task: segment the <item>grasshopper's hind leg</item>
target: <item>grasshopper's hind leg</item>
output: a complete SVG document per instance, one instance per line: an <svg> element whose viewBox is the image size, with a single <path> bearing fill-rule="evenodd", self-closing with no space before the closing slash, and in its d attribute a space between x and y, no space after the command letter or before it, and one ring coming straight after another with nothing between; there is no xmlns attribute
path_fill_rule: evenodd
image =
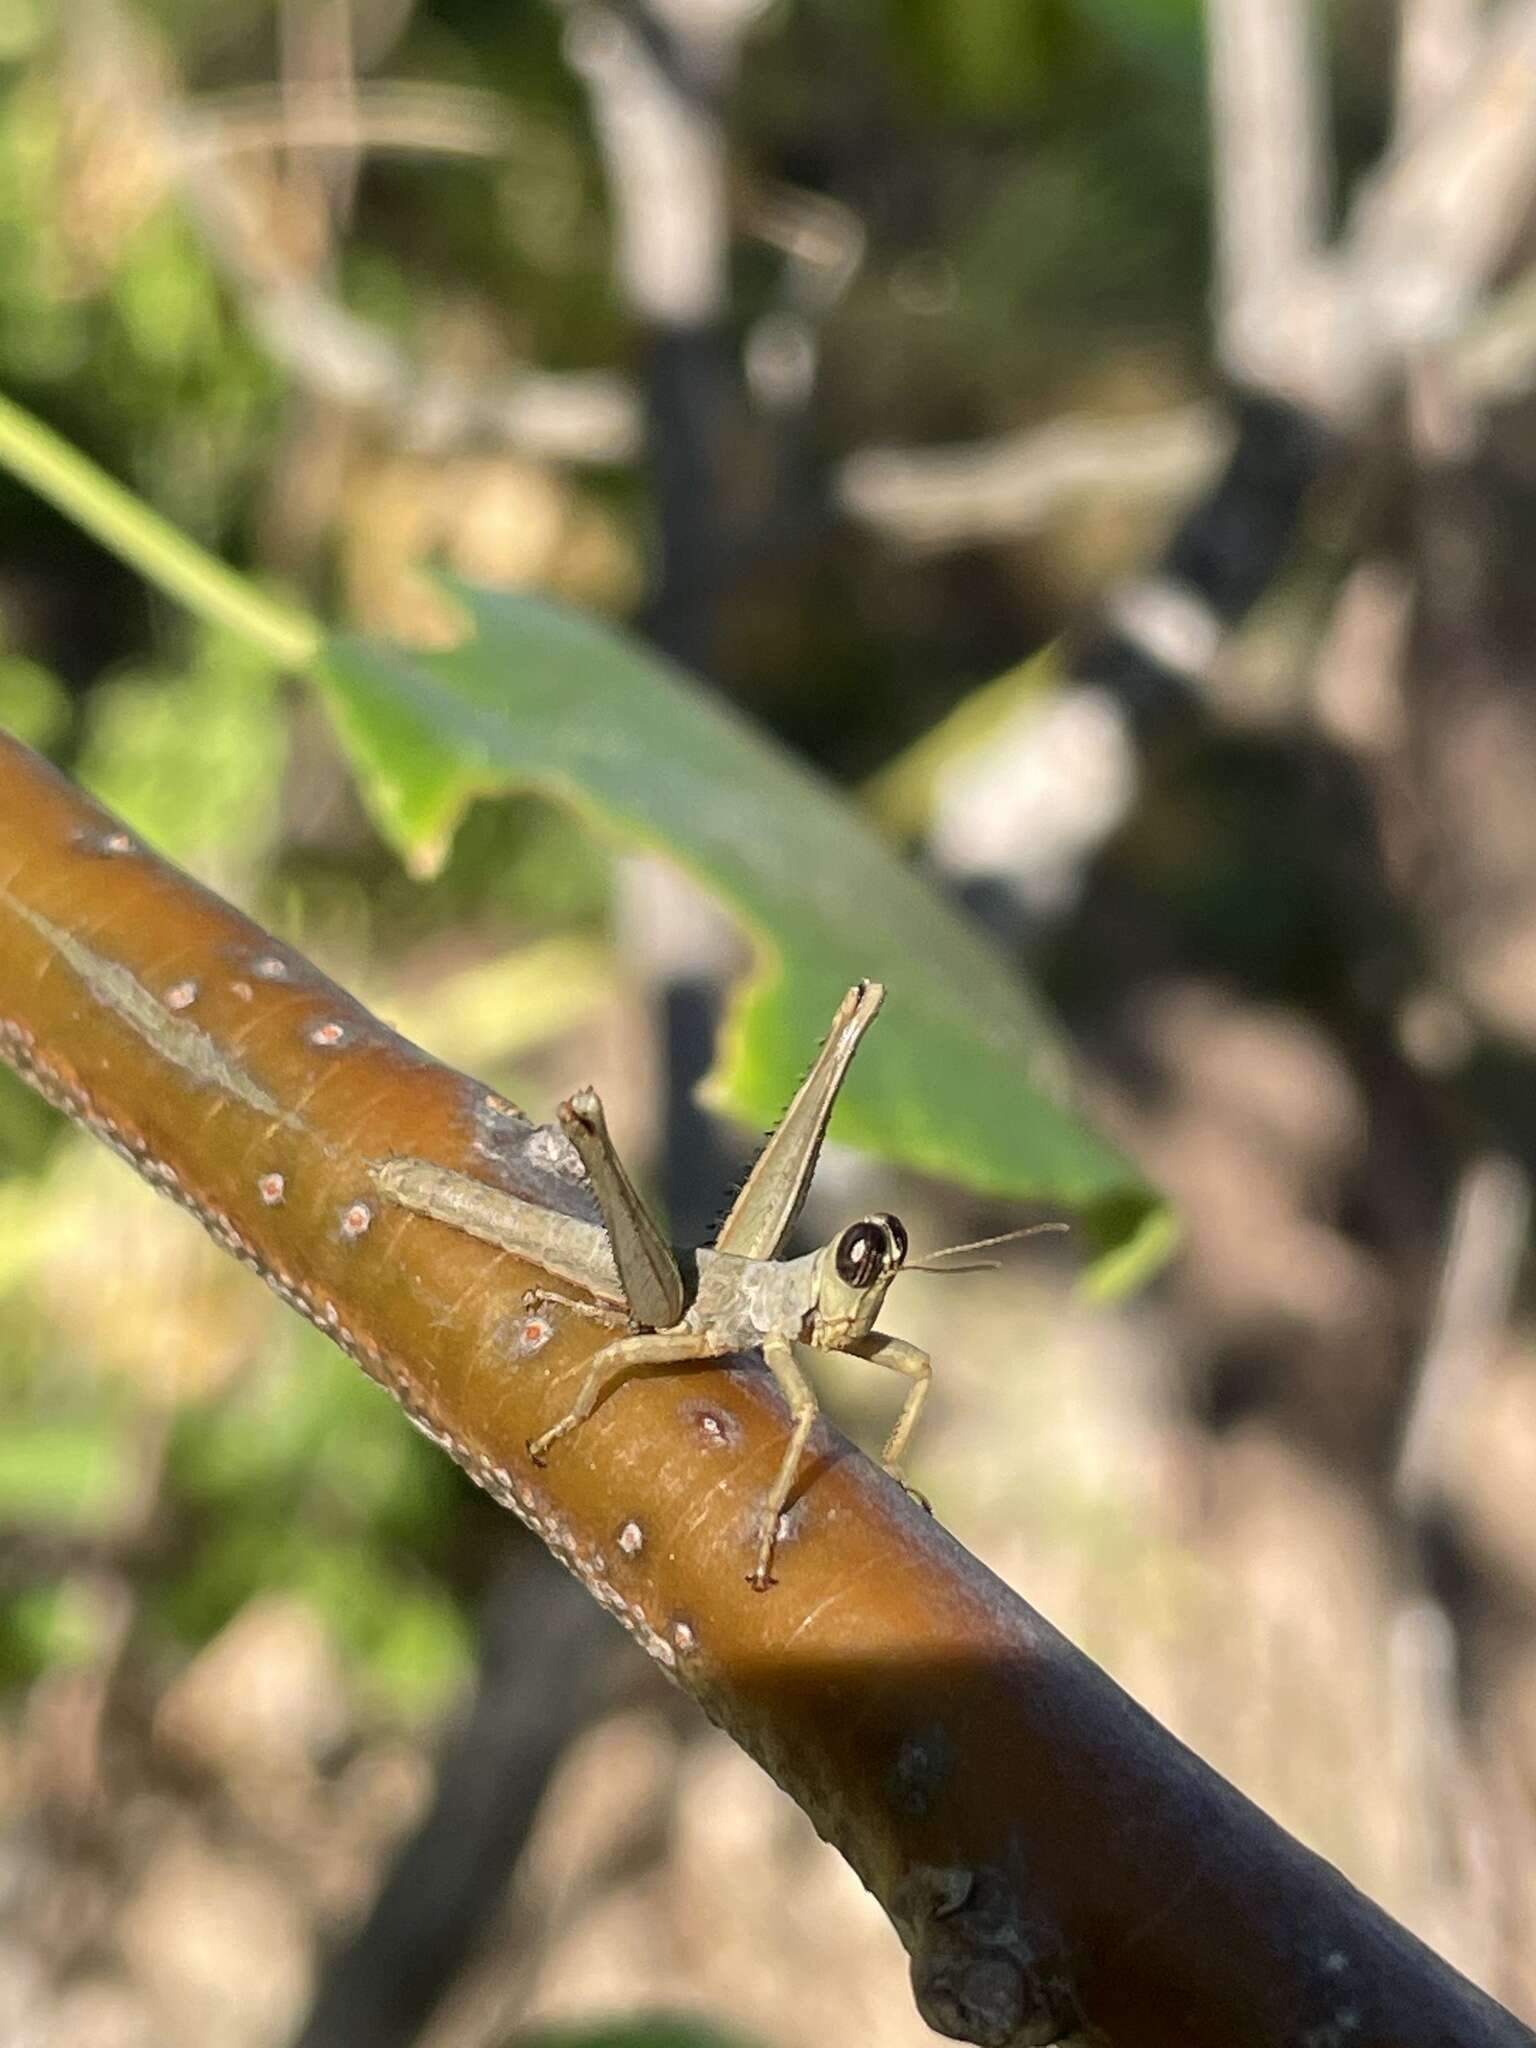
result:
<svg viewBox="0 0 1536 2048"><path fill-rule="evenodd" d="M671 1331L681 1320L686 1304L685 1286L674 1253L635 1188L612 1143L600 1100L591 1088L580 1090L559 1108L559 1123L580 1157L607 1230L614 1262L634 1320L646 1331Z"/></svg>
<svg viewBox="0 0 1536 2048"><path fill-rule="evenodd" d="M572 1408L558 1423L526 1445L534 1464L543 1464L549 1447L587 1421L605 1393L613 1390L613 1382L647 1366L721 1357L734 1347L729 1343L689 1328L679 1328L621 1338L605 1346L594 1356Z"/></svg>

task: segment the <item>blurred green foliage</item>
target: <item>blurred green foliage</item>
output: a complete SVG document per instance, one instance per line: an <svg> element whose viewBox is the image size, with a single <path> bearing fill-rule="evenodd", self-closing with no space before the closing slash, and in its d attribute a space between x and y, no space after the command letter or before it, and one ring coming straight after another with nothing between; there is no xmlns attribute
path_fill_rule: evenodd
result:
<svg viewBox="0 0 1536 2048"><path fill-rule="evenodd" d="M57 749L69 728L72 718L67 694L59 679L38 663L24 658L0 656L0 725L45 755Z"/></svg>
<svg viewBox="0 0 1536 2048"><path fill-rule="evenodd" d="M231 634L207 628L195 630L186 657L173 664L121 667L92 692L73 774L83 787L114 811L131 818L156 850L217 887L234 890L269 858L279 841L288 739L276 672L268 658Z"/></svg>
<svg viewBox="0 0 1536 2048"><path fill-rule="evenodd" d="M657 2013L596 2024L577 2023L547 2025L517 2033L507 2041L504 2048L750 2048L743 2036L706 2023L690 2015Z"/></svg>
<svg viewBox="0 0 1536 2048"><path fill-rule="evenodd" d="M122 1445L104 1417L94 1415L71 1420L39 1418L8 1429L0 1442L0 1515L25 1524L61 1524L78 1529L100 1529L108 1526L129 1485Z"/></svg>
<svg viewBox="0 0 1536 2048"><path fill-rule="evenodd" d="M101 1631L86 1590L69 1580L55 1583L41 1582L0 1601L0 1683L24 1685L45 1672L87 1665L99 1655Z"/></svg>
<svg viewBox="0 0 1536 2048"><path fill-rule="evenodd" d="M0 1304L11 1341L0 1355L0 1406L8 1419L0 1443L0 1526L80 1560L121 1539L139 1550L140 1634L185 1653L206 1642L259 1592L280 1588L306 1598L346 1658L365 1710L404 1722L430 1721L459 1694L472 1668L472 1632L466 1593L454 1589L446 1542L467 1482L423 1439L402 1427L395 1407L317 1335L270 1308L259 1368L227 1390L180 1404L171 1419L151 1528L123 1527L143 1483L144 1427L130 1387L71 1379L68 1359L47 1353L40 1329L30 1364L15 1343L20 1317L14 1292ZM0 1673L26 1679L57 1659L84 1656L94 1640L82 1581L73 1565L55 1585L0 1586Z"/></svg>
<svg viewBox="0 0 1536 2048"><path fill-rule="evenodd" d="M261 1590L279 1588L305 1596L349 1659L371 1706L410 1720L433 1719L455 1697L472 1670L472 1634L465 1609L441 1581L443 1530L465 1483L437 1450L401 1424L394 1404L306 1327L278 1361L265 1356L260 1371L215 1405L192 1407L179 1416L167 1456L166 1495L195 1537L155 1604L157 1618L186 1646L205 1641Z"/></svg>

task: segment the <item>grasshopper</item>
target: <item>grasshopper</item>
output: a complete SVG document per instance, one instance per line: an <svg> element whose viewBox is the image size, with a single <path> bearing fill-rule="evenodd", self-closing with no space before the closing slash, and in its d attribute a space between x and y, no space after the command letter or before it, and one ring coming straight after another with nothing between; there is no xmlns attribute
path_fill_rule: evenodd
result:
<svg viewBox="0 0 1536 2048"><path fill-rule="evenodd" d="M789 1405L793 1426L763 1506L751 1585L767 1590L779 1526L818 1408L796 1350L851 1353L902 1374L912 1383L882 1453L882 1467L902 1484L901 1460L931 1383L932 1361L924 1350L874 1327L887 1291L908 1258L908 1233L893 1214L866 1215L817 1251L787 1261L778 1257L803 1207L837 1096L857 1047L884 1000L882 984L862 981L844 996L817 1059L754 1165L711 1246L689 1255L690 1279L632 1183L610 1139L600 1099L587 1087L559 1107L559 1123L584 1168L605 1227L545 1211L477 1180L418 1160L392 1159L375 1168L375 1180L388 1198L522 1255L582 1287L593 1301L535 1288L524 1297L529 1308L555 1303L627 1331L596 1353L570 1412L526 1446L536 1465L585 1421L620 1380L645 1367L759 1350ZM933 1254L938 1259L1030 1233L1017 1231ZM908 1270L965 1271L925 1264Z"/></svg>

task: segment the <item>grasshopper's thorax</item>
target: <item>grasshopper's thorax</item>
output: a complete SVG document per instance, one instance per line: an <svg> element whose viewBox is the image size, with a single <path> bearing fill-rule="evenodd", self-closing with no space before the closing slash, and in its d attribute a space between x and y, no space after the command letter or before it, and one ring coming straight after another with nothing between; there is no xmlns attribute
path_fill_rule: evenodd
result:
<svg viewBox="0 0 1536 2048"><path fill-rule="evenodd" d="M701 1248L697 1254L698 1291L685 1319L695 1329L709 1332L744 1350L758 1347L766 1335L800 1336L811 1302L817 1254L789 1261L758 1259Z"/></svg>
<svg viewBox="0 0 1536 2048"><path fill-rule="evenodd" d="M804 1340L818 1348L838 1350L868 1334L873 1328L891 1282L902 1267L909 1246L905 1229L897 1218L890 1215L876 1215L849 1226L832 1242L814 1256L814 1284Z"/></svg>

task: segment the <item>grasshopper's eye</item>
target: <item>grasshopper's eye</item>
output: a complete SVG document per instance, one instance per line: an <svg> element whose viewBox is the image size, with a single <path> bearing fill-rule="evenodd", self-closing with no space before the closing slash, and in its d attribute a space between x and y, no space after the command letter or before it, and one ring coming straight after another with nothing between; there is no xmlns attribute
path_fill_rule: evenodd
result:
<svg viewBox="0 0 1536 2048"><path fill-rule="evenodd" d="M849 1226L838 1241L835 1256L835 1267L840 1278L849 1286L862 1289L871 1286L881 1273L885 1260L885 1238L878 1222L868 1220Z"/></svg>
<svg viewBox="0 0 1536 2048"><path fill-rule="evenodd" d="M905 1259L908 1248L907 1234L899 1220L888 1214L864 1219L848 1228L838 1240L835 1257L836 1270L843 1281L852 1287L866 1289L897 1270Z"/></svg>

